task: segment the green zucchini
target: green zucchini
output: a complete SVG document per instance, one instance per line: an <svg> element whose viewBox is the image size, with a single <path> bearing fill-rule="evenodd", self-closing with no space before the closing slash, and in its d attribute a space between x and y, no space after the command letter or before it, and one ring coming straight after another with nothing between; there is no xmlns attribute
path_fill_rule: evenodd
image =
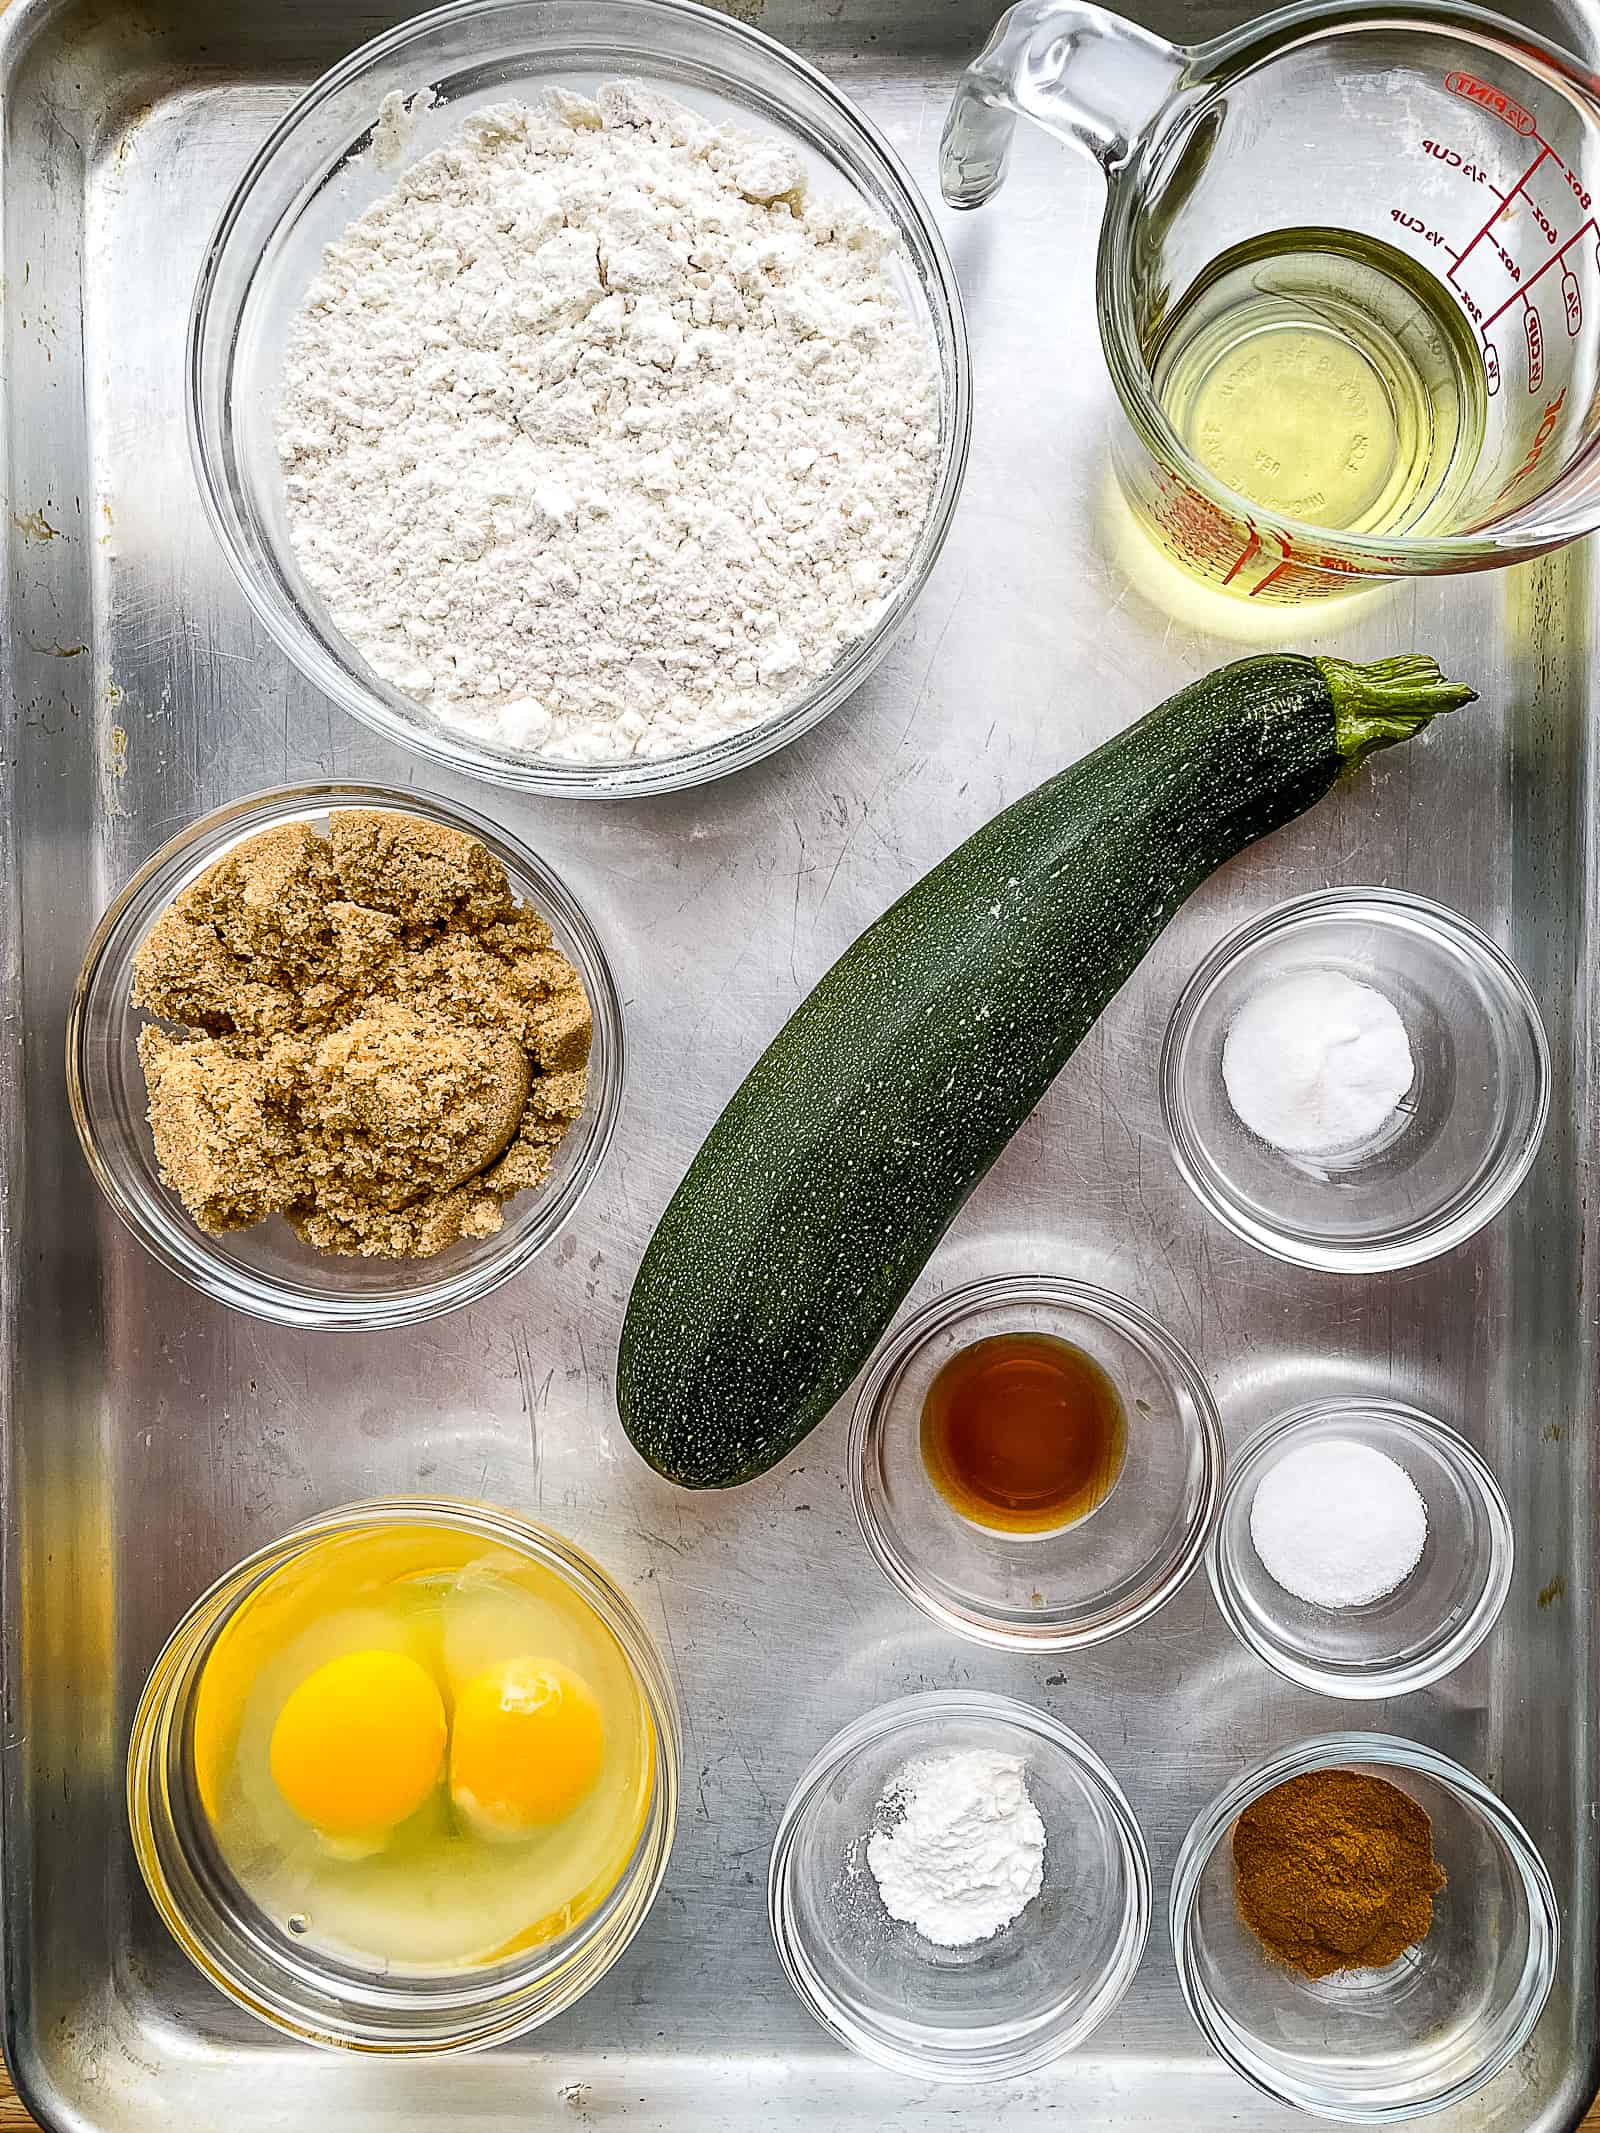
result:
<svg viewBox="0 0 1600 2133"><path fill-rule="evenodd" d="M964 1201L1181 904L1222 862L1315 804L1348 768L1473 698L1420 655L1366 665L1277 653L1241 660L1187 687L1114 739L1009 807L923 878L845 952L776 1036L718 1119L663 1215L634 1283L622 1336L616 1388L621 1417L634 1447L664 1476L692 1488L731 1486L758 1475L790 1451L842 1395ZM1070 1205L1071 1144L1062 1149L1064 1204Z"/></svg>

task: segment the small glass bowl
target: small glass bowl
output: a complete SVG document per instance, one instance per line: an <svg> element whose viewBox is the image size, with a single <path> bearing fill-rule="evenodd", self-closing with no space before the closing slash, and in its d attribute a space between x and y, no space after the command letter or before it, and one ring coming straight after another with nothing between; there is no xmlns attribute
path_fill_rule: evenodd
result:
<svg viewBox="0 0 1600 2133"><path fill-rule="evenodd" d="M1185 2002L1213 2049L1253 2086L1279 2101L1316 2115L1352 2123L1379 2124L1444 2110L1472 2094L1515 2057L1537 2021L1554 1980L1560 1924L1551 1880L1527 1833L1501 1801L1467 1770L1428 1747L1390 1736L1351 1731L1308 1740L1238 1779L1195 1819L1180 1853L1171 1890L1171 1935ZM1449 1880L1435 1898L1433 1927L1426 1939L1381 1971L1344 1971L1315 1981L1270 1957L1238 1913L1231 1845L1233 1826L1242 1810L1287 1779L1330 1768L1353 1769L1384 1779L1410 1794L1431 1817L1434 1851Z"/></svg>
<svg viewBox="0 0 1600 2133"><path fill-rule="evenodd" d="M1218 1508L1223 1440L1214 1402L1196 1367L1171 1336L1136 1307L1095 1286L1059 1278L1023 1276L993 1280L957 1289L924 1307L889 1340L869 1372L853 1415L849 1459L857 1518L867 1545L892 1583L945 1628L984 1644L1042 1652L1090 1646L1147 1620L1178 1591L1199 1561ZM954 1511L927 1475L920 1440L923 1401L936 1374L953 1355L980 1339L1018 1330L1050 1334L1086 1352L1107 1374L1122 1398L1127 1424L1126 1457L1116 1484L1093 1512L1073 1525L1041 1532L1006 1533L979 1526Z"/></svg>
<svg viewBox="0 0 1600 2133"><path fill-rule="evenodd" d="M1271 1422L1252 1436L1229 1466L1218 1522L1207 1556L1207 1571L1220 1611L1239 1640L1283 1676L1320 1693L1355 1700L1373 1700L1422 1690L1457 1668L1492 1629L1510 1588L1514 1559L1513 1527L1504 1497L1485 1462L1457 1432L1419 1410L1387 1400L1333 1400L1305 1407ZM1394 1592L1366 1604L1335 1611L1306 1603L1279 1585L1265 1569L1252 1542L1250 1522L1257 1487L1283 1458L1311 1443L1351 1440L1384 1454L1404 1468L1425 1501L1428 1531L1419 1564Z"/></svg>
<svg viewBox="0 0 1600 2133"><path fill-rule="evenodd" d="M1133 1813L1110 1771L1084 1742L1043 1712L1001 1695L951 1690L909 1696L869 1712L839 1733L810 1764L792 1794L776 1833L769 1873L769 1915L778 1952L798 1997L836 2038L879 2064L918 2078L960 2082L1000 2080L1030 2073L1083 2043L1116 2006L1136 1973L1150 1928L1151 1892L1147 1851ZM1028 1789L1046 1830L1043 1889L1017 1919L988 1940L957 1948L938 1948L885 1910L865 1854L880 1802L904 1764L934 1753L991 1750L1025 1759Z"/></svg>
<svg viewBox="0 0 1600 2133"><path fill-rule="evenodd" d="M583 798L679 790L751 765L817 724L869 677L907 618L942 550L963 481L971 427L970 359L956 280L935 222L892 148L846 97L805 60L745 23L683 0L459 0L395 27L357 50L303 94L255 157L219 221L201 270L189 326L188 395L190 438L204 505L254 614L315 687L359 720L435 761L506 786ZM798 154L820 192L853 199L898 235L902 295L927 332L938 374L940 447L925 524L903 581L875 623L804 696L765 722L707 746L669 756L594 764L561 761L508 750L449 726L371 671L305 583L291 548L273 423L287 332L327 244L396 184L400 169L367 153L385 96L430 91L412 107L407 160L432 152L475 110L557 86L589 92L617 76L665 91L713 117L779 136Z"/></svg>
<svg viewBox="0 0 1600 2133"><path fill-rule="evenodd" d="M1498 948L1466 920L1426 899L1384 888L1318 892L1277 906L1226 937L1193 974L1173 1011L1159 1064L1162 1111L1178 1169L1205 1209L1242 1239L1290 1263L1331 1271L1377 1271L1419 1264L1467 1240L1506 1205L1526 1175L1538 1148L1551 1100L1549 1051L1536 1004L1524 980ZM1220 1069L1227 1029L1248 998L1265 984L1308 969L1333 969L1384 994L1404 1022L1417 1072L1394 1122L1371 1146L1317 1159L1279 1152L1249 1132L1232 1108Z"/></svg>
<svg viewBox="0 0 1600 2133"><path fill-rule="evenodd" d="M409 789L324 784L279 789L242 800L192 823L146 862L107 909L90 942L67 1019L66 1066L72 1116L90 1169L118 1216L162 1264L214 1300L264 1319L308 1328L379 1329L425 1320L486 1296L521 1270L551 1241L586 1192L610 1144L620 1105L623 1074L622 1010L603 947L587 917L559 876L520 843L471 811ZM488 1239L463 1239L432 1258L404 1261L330 1255L300 1241L281 1217L215 1237L199 1229L160 1175L148 1121L148 1098L136 1043L148 1016L131 1005L132 959L150 928L176 895L234 847L267 829L295 820L325 827L330 812L350 807L383 809L416 815L478 839L505 868L515 897L550 921L556 945L578 971L590 1003L593 1027L586 1108L563 1138L544 1186L505 1202L503 1228Z"/></svg>
<svg viewBox="0 0 1600 2133"><path fill-rule="evenodd" d="M483 2049L550 2020L589 1990L619 1958L645 1920L664 1877L675 1832L681 1732L672 1682L650 1636L632 1605L597 1564L561 1536L504 1511L449 1499L401 1498L369 1500L324 1513L250 1555L195 1602L169 1638L150 1673L134 1717L126 1767L128 1812L136 1860L155 1906L178 1945L208 1980L244 2010L301 2042L391 2056L421 2056ZM641 1832L622 1874L597 1909L551 1941L497 1964L430 1974L343 1962L290 1935L248 1898L224 1866L204 1826L194 1778L190 1722L201 1674L219 1635L246 1602L289 1564L331 1538L396 1523L438 1526L524 1556L568 1585L615 1638L635 1682L655 1741L651 1794Z"/></svg>

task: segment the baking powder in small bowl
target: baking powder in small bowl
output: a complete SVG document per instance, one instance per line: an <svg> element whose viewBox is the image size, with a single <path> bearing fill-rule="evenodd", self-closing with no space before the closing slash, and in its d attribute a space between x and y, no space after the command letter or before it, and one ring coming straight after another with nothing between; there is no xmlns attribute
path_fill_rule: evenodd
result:
<svg viewBox="0 0 1600 2133"><path fill-rule="evenodd" d="M1046 1829L1028 1790L1024 1758L984 1749L969 1749L914 1759L900 1769L879 1805L879 1824L867 1838L866 1855L887 1911L939 1947L964 1947L991 1938L1020 1915L1042 1889Z"/></svg>

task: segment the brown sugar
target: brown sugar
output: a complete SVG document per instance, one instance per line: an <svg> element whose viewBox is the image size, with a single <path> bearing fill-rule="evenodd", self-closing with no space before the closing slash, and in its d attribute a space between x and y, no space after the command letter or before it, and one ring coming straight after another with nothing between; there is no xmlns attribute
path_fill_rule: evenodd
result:
<svg viewBox="0 0 1600 2133"><path fill-rule="evenodd" d="M583 1107L592 1018L580 980L537 913L516 904L503 869L480 842L414 815L350 808L333 813L326 838L306 824L286 824L246 841L179 895L141 943L134 960L133 1003L179 1030L148 1024L138 1040L160 1172L203 1230L225 1232L282 1213L305 1240L328 1252L418 1258L501 1228L503 1202L545 1182L558 1144Z"/></svg>
<svg viewBox="0 0 1600 2133"><path fill-rule="evenodd" d="M1368 1774L1335 1767L1288 1779L1251 1804L1239 1817L1232 1836L1237 1898L1242 1918L1273 1956L1314 1978L1349 1969L1385 1967L1428 1935L1435 1897L1447 1877L1432 1854L1432 1825L1424 1809L1398 1786Z"/></svg>

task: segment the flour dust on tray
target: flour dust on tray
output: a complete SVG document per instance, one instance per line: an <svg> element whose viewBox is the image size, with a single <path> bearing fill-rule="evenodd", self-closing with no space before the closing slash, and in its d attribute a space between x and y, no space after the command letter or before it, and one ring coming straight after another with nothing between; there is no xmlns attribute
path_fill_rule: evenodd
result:
<svg viewBox="0 0 1600 2133"><path fill-rule="evenodd" d="M442 724L504 749L583 764L688 752L766 720L806 694L875 623L906 574L929 510L938 456L937 372L931 342L896 285L894 235L852 202L813 196L798 157L779 139L718 124L635 85L616 83L592 100L564 93L477 112L330 245L289 335L277 427L292 544L308 585L372 669Z"/></svg>

